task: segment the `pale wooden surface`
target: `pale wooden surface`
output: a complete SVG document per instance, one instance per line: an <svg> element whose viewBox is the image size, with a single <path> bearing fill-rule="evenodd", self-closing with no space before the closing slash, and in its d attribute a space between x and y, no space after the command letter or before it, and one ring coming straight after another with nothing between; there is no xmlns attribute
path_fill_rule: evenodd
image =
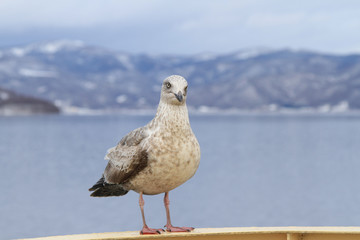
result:
<svg viewBox="0 0 360 240"><path fill-rule="evenodd" d="M112 240L117 239L121 240L126 239L178 239L178 240L185 239L189 240L193 239L200 240L211 239L209 240L226 239L258 240L262 239L267 240L323 240L344 240L342 239L351 240L360 240L360 227L237 227L235 228L199 228L190 233L163 233L159 235L140 235L138 231L102 233L83 234L56 236L37 238L32 238L32 240Z"/></svg>

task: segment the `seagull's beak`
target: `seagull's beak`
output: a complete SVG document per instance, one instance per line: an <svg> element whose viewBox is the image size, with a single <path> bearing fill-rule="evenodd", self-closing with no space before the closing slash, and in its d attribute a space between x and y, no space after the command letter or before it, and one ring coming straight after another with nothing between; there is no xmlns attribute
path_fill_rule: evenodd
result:
<svg viewBox="0 0 360 240"><path fill-rule="evenodd" d="M175 92L174 94L178 101L181 102L183 101L183 95L181 91L180 91L176 94Z"/></svg>

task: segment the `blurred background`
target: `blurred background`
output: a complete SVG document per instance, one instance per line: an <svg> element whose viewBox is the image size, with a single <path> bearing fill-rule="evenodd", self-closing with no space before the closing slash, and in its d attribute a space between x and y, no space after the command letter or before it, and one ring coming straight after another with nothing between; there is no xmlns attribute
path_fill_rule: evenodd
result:
<svg viewBox="0 0 360 240"><path fill-rule="evenodd" d="M138 194L131 192L120 198L90 198L87 189L97 181L106 165L103 158L107 149L115 145L128 132L147 123L155 114L163 79L172 74L183 75L189 81L188 105L192 127L201 145L202 159L198 172L191 180L170 193L172 219L175 225L201 227L279 226L357 226L360 220L359 200L360 134L360 1L310 1L292 2L283 0L221 1L175 1L155 0L111 1L89 0L51 2L43 0L1 0L0 5L0 185L0 239L7 239L83 233L137 230L141 229L141 217L138 205ZM162 227L165 223L165 211L160 196L145 197L145 213L150 227Z"/></svg>

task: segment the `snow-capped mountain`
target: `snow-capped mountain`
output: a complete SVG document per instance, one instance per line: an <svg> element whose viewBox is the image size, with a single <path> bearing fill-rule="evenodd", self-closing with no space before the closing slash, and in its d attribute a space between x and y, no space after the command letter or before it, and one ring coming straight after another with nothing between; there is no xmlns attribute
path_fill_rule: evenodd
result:
<svg viewBox="0 0 360 240"><path fill-rule="evenodd" d="M95 109L141 109L154 108L159 100L160 86L163 79L169 75L176 74L184 76L190 84L188 102L193 107L199 109L217 108L222 109L256 109L275 110L281 108L301 109L314 108L323 111L360 109L360 55L332 55L306 51L259 49L251 49L225 54L202 54L191 56L168 55L164 56L152 56L144 54L132 54L107 50L99 47L89 46L79 41L56 41L12 48L0 49L0 87L53 101L56 105L65 108L71 106Z"/></svg>

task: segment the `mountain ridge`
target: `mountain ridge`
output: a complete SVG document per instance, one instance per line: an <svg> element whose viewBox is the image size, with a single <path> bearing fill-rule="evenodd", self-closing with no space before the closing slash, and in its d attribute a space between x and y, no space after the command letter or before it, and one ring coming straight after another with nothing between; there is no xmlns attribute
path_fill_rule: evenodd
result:
<svg viewBox="0 0 360 240"><path fill-rule="evenodd" d="M159 100L160 89L162 80L171 74L178 74L183 76L190 82L188 103L192 109L227 109L275 111L281 109L313 109L326 112L334 109L353 110L360 110L360 54L336 55L299 50L282 49L276 50L266 48L241 50L223 54L169 55L159 55L135 54L113 51L99 47L87 45L79 41L57 41L0 49L0 87L29 95L40 97L53 102L62 109L72 107L107 110L116 109L150 109L155 108Z"/></svg>

